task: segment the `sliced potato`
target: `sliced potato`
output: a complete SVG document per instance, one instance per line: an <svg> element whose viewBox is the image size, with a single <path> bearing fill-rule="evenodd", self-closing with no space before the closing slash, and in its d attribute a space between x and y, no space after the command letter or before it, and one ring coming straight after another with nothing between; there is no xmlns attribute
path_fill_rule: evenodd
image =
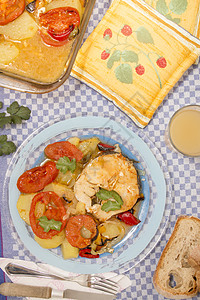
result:
<svg viewBox="0 0 200 300"><path fill-rule="evenodd" d="M19 50L13 43L6 41L2 41L4 42L0 42L0 63L7 64L14 60L18 55L19 54Z"/></svg>
<svg viewBox="0 0 200 300"><path fill-rule="evenodd" d="M68 139L69 142L77 147L79 145L80 139L77 137L72 137Z"/></svg>
<svg viewBox="0 0 200 300"><path fill-rule="evenodd" d="M23 14L13 21L4 26L0 26L0 34L3 34L8 38L12 40L21 40L25 39L30 38L37 32L38 28L37 24L36 23L32 17L25 11Z"/></svg>
<svg viewBox="0 0 200 300"><path fill-rule="evenodd" d="M46 249L56 248L61 245L65 238L65 232L63 229L61 232L54 236L50 239L42 239L36 236L34 237L36 242L42 247Z"/></svg>
<svg viewBox="0 0 200 300"><path fill-rule="evenodd" d="M49 184L42 190L45 191L52 191L56 193L59 197L66 197L68 201L69 199L71 202L74 198L74 191L73 193L72 189L68 188L67 186L60 183L53 182Z"/></svg>
<svg viewBox="0 0 200 300"><path fill-rule="evenodd" d="M66 259L77 258L79 254L79 249L75 247L74 247L70 244L66 238L65 238L62 244L61 245L61 249L63 258Z"/></svg>
<svg viewBox="0 0 200 300"><path fill-rule="evenodd" d="M47 4L46 9L47 11L58 7L72 7L77 9L79 13L81 19L83 12L83 7L81 3L81 1L77 0L55 0L51 2L52 3Z"/></svg>
<svg viewBox="0 0 200 300"><path fill-rule="evenodd" d="M84 155L85 156L89 154L90 154L94 153L97 147L97 146L100 141L97 137L92 137L94 138L87 139L80 142L78 147L82 152Z"/></svg>
<svg viewBox="0 0 200 300"><path fill-rule="evenodd" d="M33 197L37 194L35 193L31 193L33 194L21 194L18 199L17 204L17 209L21 218L29 225L30 225L29 216L30 208Z"/></svg>

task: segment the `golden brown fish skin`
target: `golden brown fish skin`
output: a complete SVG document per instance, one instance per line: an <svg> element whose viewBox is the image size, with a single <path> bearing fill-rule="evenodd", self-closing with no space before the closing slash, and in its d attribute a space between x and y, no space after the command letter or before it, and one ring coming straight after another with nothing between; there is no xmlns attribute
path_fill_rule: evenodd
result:
<svg viewBox="0 0 200 300"><path fill-rule="evenodd" d="M139 197L139 187L136 169L132 163L120 153L112 154L103 155L98 157L93 160L85 167L76 183L75 184L74 189L75 195L78 200L86 204L86 210L94 215L98 219L102 222L108 220L112 216L128 210L132 208L137 201ZM101 205L99 204L92 205L92 198L96 193L100 187L109 190L113 190L117 192L123 199L123 204L120 210L111 211L107 212L101 210Z"/></svg>

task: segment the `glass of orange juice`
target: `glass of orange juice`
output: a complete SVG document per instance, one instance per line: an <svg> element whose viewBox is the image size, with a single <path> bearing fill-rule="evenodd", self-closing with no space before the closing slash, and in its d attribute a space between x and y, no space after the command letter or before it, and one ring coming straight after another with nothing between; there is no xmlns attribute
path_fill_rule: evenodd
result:
<svg viewBox="0 0 200 300"><path fill-rule="evenodd" d="M200 105L190 105L183 107L176 112L174 114L170 120L166 133L168 138L167 141L168 146L181 153L184 155L193 157L200 156Z"/></svg>

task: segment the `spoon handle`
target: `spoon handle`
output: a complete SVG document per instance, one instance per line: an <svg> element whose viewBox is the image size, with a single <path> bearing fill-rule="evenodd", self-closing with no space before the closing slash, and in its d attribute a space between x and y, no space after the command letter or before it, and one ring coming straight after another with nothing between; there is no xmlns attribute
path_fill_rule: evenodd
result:
<svg viewBox="0 0 200 300"><path fill-rule="evenodd" d="M6 274L7 273L9 275L19 275L34 276L46 278L51 278L61 280L67 280L63 277L51 274L48 274L37 271L20 266L10 263L5 267Z"/></svg>

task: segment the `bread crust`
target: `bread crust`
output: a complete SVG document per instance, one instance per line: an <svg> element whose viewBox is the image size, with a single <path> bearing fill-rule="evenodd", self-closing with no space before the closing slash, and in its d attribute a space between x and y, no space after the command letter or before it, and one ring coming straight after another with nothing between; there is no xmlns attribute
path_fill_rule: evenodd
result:
<svg viewBox="0 0 200 300"><path fill-rule="evenodd" d="M169 299L187 299L196 296L198 292L199 287L197 283L199 280L195 280L196 270L193 266L187 265L184 272L188 270L194 279L193 281L193 285L190 290L182 290L178 287L171 287L166 283L170 281L169 280L170 273L169 268L170 261L175 268L177 261L177 257L185 254L180 252L179 245L177 245L177 253L180 253L175 258L175 253L171 252L173 247L173 251L176 245L176 238L179 242L180 239L177 238L181 227L186 226L194 226L198 228L198 236L200 232L200 219L192 216L180 216L178 218L171 236L164 249L159 260L156 270L153 277L153 282L154 286L158 293ZM185 246L184 244L183 251L184 251L192 245L197 244L194 246L200 246L200 238L195 241L193 236L190 241L188 236L184 238L188 241ZM179 266L177 270L178 271L178 275L182 274L184 268ZM161 278L165 272L164 267L167 266L166 275L166 279ZM174 271L172 267L172 272L176 272L176 268ZM185 235L187 235L187 230L185 230ZM186 260L185 264L190 263ZM181 235L184 236L184 231ZM186 273L183 273L183 276L185 276ZM170 255L173 257L169 258L169 256ZM166 261L168 264L165 265Z"/></svg>

